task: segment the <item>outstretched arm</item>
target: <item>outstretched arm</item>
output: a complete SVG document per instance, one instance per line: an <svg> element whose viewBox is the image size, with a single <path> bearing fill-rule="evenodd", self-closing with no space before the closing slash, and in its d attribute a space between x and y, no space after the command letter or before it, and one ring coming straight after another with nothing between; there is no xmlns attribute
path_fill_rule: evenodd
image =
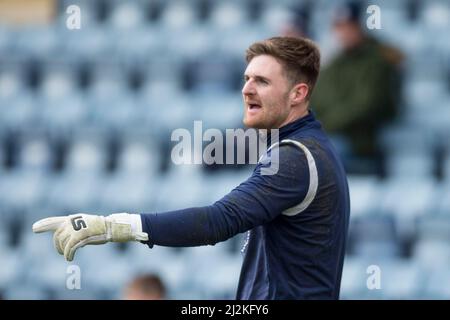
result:
<svg viewBox="0 0 450 320"><path fill-rule="evenodd" d="M274 219L283 211L299 203L305 198L309 184L309 176L307 160L303 152L298 148L288 145L282 145L279 149L279 169L277 173L272 175L261 175L261 170L271 164L257 166L252 176L214 204L209 206L191 208L161 213L141 214L143 229L149 235L149 239L146 243L151 247L155 245L170 246L188 246L211 245L228 239L239 233L244 232Z"/></svg>
<svg viewBox="0 0 450 320"><path fill-rule="evenodd" d="M305 197L308 189L309 181L308 164L305 156L300 149L288 145L279 147L279 156L278 173L271 175L261 175L263 168L271 167L274 163L258 164L252 176L220 200L210 206L186 209L162 213L136 214L123 213L110 215L106 217L81 213L67 216L46 218L37 222L33 225L33 231L37 233L48 231L54 231L54 246L60 254L64 255L67 261L72 261L77 249L89 244L102 244L108 242L140 241L146 243L151 247L155 245L170 246L188 246L211 245L229 238L237 234L268 222L277 217L280 213L302 201Z"/></svg>

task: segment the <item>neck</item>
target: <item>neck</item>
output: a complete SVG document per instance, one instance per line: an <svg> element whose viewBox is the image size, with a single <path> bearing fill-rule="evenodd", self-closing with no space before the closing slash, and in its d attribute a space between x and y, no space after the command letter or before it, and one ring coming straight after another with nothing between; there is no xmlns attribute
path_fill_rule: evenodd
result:
<svg viewBox="0 0 450 320"><path fill-rule="evenodd" d="M280 128L303 117L307 115L308 115L309 111L307 104L306 107L304 107L298 106L298 111L294 112L292 112L278 128Z"/></svg>

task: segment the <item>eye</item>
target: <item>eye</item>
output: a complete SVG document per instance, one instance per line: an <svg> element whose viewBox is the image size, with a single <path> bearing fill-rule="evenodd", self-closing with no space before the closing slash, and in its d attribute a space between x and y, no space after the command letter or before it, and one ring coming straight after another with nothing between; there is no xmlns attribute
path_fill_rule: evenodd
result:
<svg viewBox="0 0 450 320"><path fill-rule="evenodd" d="M268 81L267 81L263 79L258 79L257 81L260 83L264 84L268 84Z"/></svg>

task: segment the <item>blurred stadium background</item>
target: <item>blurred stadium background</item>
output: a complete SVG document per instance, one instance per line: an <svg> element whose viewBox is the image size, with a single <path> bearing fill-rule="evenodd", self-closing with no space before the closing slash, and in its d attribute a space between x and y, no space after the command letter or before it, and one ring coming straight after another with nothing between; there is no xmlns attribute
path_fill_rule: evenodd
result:
<svg viewBox="0 0 450 320"><path fill-rule="evenodd" d="M81 290L66 290L67 264L54 250L50 235L36 235L31 233L31 223L46 216L73 213L149 212L210 204L247 177L250 167L242 166L214 170L203 166L174 166L170 160L170 133L177 128L193 128L193 120L203 120L205 128L241 128L241 88L245 49L251 42L279 34L292 15L293 0L200 0L106 1L0 0L0 291L4 299L120 299L124 284L141 272L157 272L166 284L172 299L208 299L233 298L241 264L240 248L245 239L241 235L212 247L174 249L158 247L151 250L140 244L110 245L80 249L74 262L82 269ZM372 1L381 7L382 29L374 31L374 35L399 47L406 55L403 114L395 124L384 129L381 136L386 152L386 176L349 174L352 205L350 234L341 290L342 299L450 299L450 83L450 1ZM322 49L325 61L332 44L329 23L333 1L314 1L310 24L311 32ZM66 8L73 3L81 7L81 30L68 30ZM381 290L368 290L366 268L373 264L381 267Z"/></svg>

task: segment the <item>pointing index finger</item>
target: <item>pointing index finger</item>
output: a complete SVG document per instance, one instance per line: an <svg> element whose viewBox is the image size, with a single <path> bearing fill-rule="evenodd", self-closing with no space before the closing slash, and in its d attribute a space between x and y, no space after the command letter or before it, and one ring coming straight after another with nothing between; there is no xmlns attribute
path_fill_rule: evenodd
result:
<svg viewBox="0 0 450 320"><path fill-rule="evenodd" d="M42 219L38 221L33 224L32 229L34 233L40 233L48 231L54 231L65 221L67 217L63 216L58 216L56 217L51 217Z"/></svg>

